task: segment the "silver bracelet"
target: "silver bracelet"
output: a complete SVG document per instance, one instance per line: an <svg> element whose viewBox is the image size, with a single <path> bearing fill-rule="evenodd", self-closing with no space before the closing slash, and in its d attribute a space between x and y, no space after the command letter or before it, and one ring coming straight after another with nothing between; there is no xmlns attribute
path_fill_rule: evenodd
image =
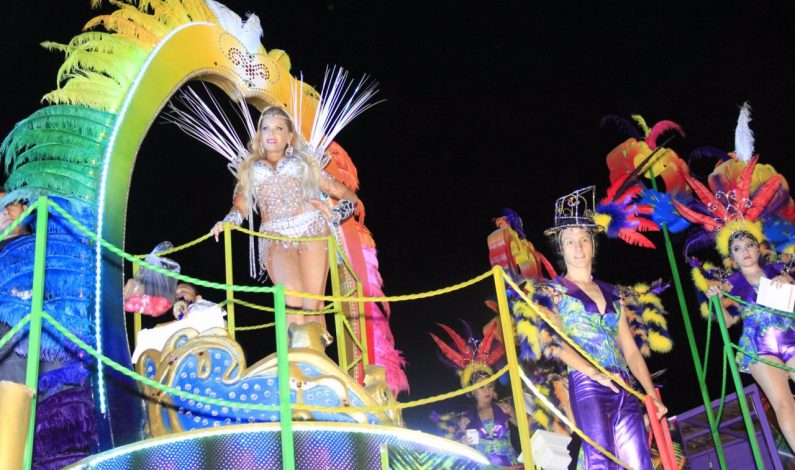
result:
<svg viewBox="0 0 795 470"><path fill-rule="evenodd" d="M339 225L343 221L350 217L354 213L355 207L354 203L348 200L342 199L338 203L335 207L331 209L331 217L330 221L336 225Z"/></svg>
<svg viewBox="0 0 795 470"><path fill-rule="evenodd" d="M240 213L237 209L234 208L224 217L223 222L228 222L237 226L241 226L243 221L242 215Z"/></svg>

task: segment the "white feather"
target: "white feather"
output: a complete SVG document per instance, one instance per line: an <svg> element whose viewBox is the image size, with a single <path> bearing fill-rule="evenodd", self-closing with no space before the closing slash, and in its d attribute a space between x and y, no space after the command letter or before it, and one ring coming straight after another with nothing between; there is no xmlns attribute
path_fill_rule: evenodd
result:
<svg viewBox="0 0 795 470"><path fill-rule="evenodd" d="M737 158L744 162L750 161L754 153L754 137L753 132L749 126L751 119L751 108L748 102L745 102L741 108L735 132L735 154Z"/></svg>
<svg viewBox="0 0 795 470"><path fill-rule="evenodd" d="M253 54L257 53L261 44L260 38L263 36L263 30L261 26L260 20L256 14L249 13L247 19L243 22L240 36L238 38L244 45L249 53Z"/></svg>
<svg viewBox="0 0 795 470"><path fill-rule="evenodd" d="M326 70L326 72L320 94L320 100L314 120L308 143L315 153L316 158L321 159L336 136L348 123L360 114L381 101L373 102L373 98L378 92L377 83L364 76L357 82L348 79L347 72L343 68L333 67Z"/></svg>
<svg viewBox="0 0 795 470"><path fill-rule="evenodd" d="M244 22L240 16L224 5L214 0L207 0L207 6L212 11L221 27L241 42L249 54L254 54L258 52L260 45L260 38L264 35L259 18L254 14L249 14L247 18Z"/></svg>
<svg viewBox="0 0 795 470"><path fill-rule="evenodd" d="M165 121L176 125L185 133L203 143L223 156L229 161L228 167L234 176L237 172L237 168L248 155L246 147L232 122L204 84L204 94L208 99L203 99L195 90L189 87L184 87L168 106L168 111L162 115ZM236 113L244 128L249 141L254 136L256 126L250 113L246 102L242 95L239 94L233 98L237 106Z"/></svg>

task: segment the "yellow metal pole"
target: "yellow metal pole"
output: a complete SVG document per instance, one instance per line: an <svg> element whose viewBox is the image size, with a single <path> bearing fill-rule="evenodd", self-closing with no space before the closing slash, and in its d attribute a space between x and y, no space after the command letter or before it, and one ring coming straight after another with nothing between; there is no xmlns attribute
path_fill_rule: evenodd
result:
<svg viewBox="0 0 795 470"><path fill-rule="evenodd" d="M141 313L134 313L133 318L134 323L133 326L134 335L133 336L133 346L137 346L137 338L138 334L142 328L142 317Z"/></svg>
<svg viewBox="0 0 795 470"><path fill-rule="evenodd" d="M231 224L227 222L223 223L224 235L225 274L225 281L227 285L233 285L233 266L232 251L231 228ZM235 339L235 314L234 291L230 289L226 289L226 295L227 325L229 334L232 339Z"/></svg>
<svg viewBox="0 0 795 470"><path fill-rule="evenodd" d="M533 469L534 465L530 440L530 430L525 407L523 390L519 370L519 366L514 337L513 323L509 309L504 278L505 274L501 266L497 265L493 267L495 285L507 362L509 366L509 374L516 417L525 469Z"/></svg>
<svg viewBox="0 0 795 470"><path fill-rule="evenodd" d="M368 344L366 322L365 302L357 301L358 309L360 339L360 343L362 347L361 353L364 366L371 364L368 351ZM358 279L356 280L357 286L357 296L360 298L364 297L362 281Z"/></svg>

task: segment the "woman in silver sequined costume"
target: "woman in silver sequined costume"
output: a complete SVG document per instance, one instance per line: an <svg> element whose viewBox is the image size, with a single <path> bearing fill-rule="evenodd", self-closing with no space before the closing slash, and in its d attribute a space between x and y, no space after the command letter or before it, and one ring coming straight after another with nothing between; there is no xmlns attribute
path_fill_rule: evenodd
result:
<svg viewBox="0 0 795 470"><path fill-rule="evenodd" d="M222 230L224 221L240 225L252 208L258 211L261 220L260 233L285 237L315 237L329 235L330 222L336 224L350 216L359 201L355 193L320 168L318 162L306 151L306 144L295 128L287 112L280 107L272 106L265 109L259 119L256 133L248 144L249 155L237 169L238 183L235 189L233 206L228 215L213 227L212 232L217 237ZM316 294L324 294L328 269L327 245L325 241L283 241L259 238L259 261L274 283L283 284L286 290ZM314 311L322 308L322 301L287 295L286 300L288 308ZM312 321L325 324L324 316L288 315L288 323L303 323ZM341 201L333 208L320 200L322 192Z"/></svg>

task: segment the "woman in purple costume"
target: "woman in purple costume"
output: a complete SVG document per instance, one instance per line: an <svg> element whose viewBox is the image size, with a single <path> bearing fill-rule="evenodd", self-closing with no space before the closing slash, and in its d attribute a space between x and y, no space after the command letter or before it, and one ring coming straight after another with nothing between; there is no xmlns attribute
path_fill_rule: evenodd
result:
<svg viewBox="0 0 795 470"><path fill-rule="evenodd" d="M741 309L738 317L724 310L724 315L727 325L731 325L742 319L743 329L739 344L741 348L774 363L795 369L795 320L749 305ZM760 243L756 236L745 230L737 230L728 239L729 254L739 269L725 279L723 285L713 284L708 291L709 296L720 295L723 290L752 304L756 302L758 286L762 277L769 279L775 284L795 284L792 277L787 273L782 271L783 264L760 264ZM789 379L795 380L795 373L791 372L757 361L751 356L741 353L737 357L740 368L743 372L750 373L762 389L773 407L781 430L790 447L795 450L795 401L789 387Z"/></svg>
<svg viewBox="0 0 795 470"><path fill-rule="evenodd" d="M459 425L463 432L461 442L475 448L487 456L492 465L509 466L517 464L517 455L511 443L511 436L509 426L509 422L516 425L514 410L510 403L498 401L494 384L490 382L472 393L476 403L475 407L466 413L460 418ZM474 374L472 383L489 378L484 374ZM470 435L466 430L477 430L477 437Z"/></svg>
<svg viewBox="0 0 795 470"><path fill-rule="evenodd" d="M654 397L658 418L667 413L667 408L658 400L647 366L637 346L627 321L622 302L611 285L592 278L593 260L596 252L595 235L599 229L593 220L593 186L560 198L556 204L555 226L547 230L546 234L555 238L558 250L565 264L565 274L554 279L551 284L554 309L565 332L590 356L606 369L630 383L633 375L646 393ZM633 395L620 388L571 347L563 342L557 355L568 366L570 401L577 425L593 440L631 468L638 470L651 470L652 466L642 405ZM618 465L589 444L584 443L578 466L588 469L618 469Z"/></svg>

